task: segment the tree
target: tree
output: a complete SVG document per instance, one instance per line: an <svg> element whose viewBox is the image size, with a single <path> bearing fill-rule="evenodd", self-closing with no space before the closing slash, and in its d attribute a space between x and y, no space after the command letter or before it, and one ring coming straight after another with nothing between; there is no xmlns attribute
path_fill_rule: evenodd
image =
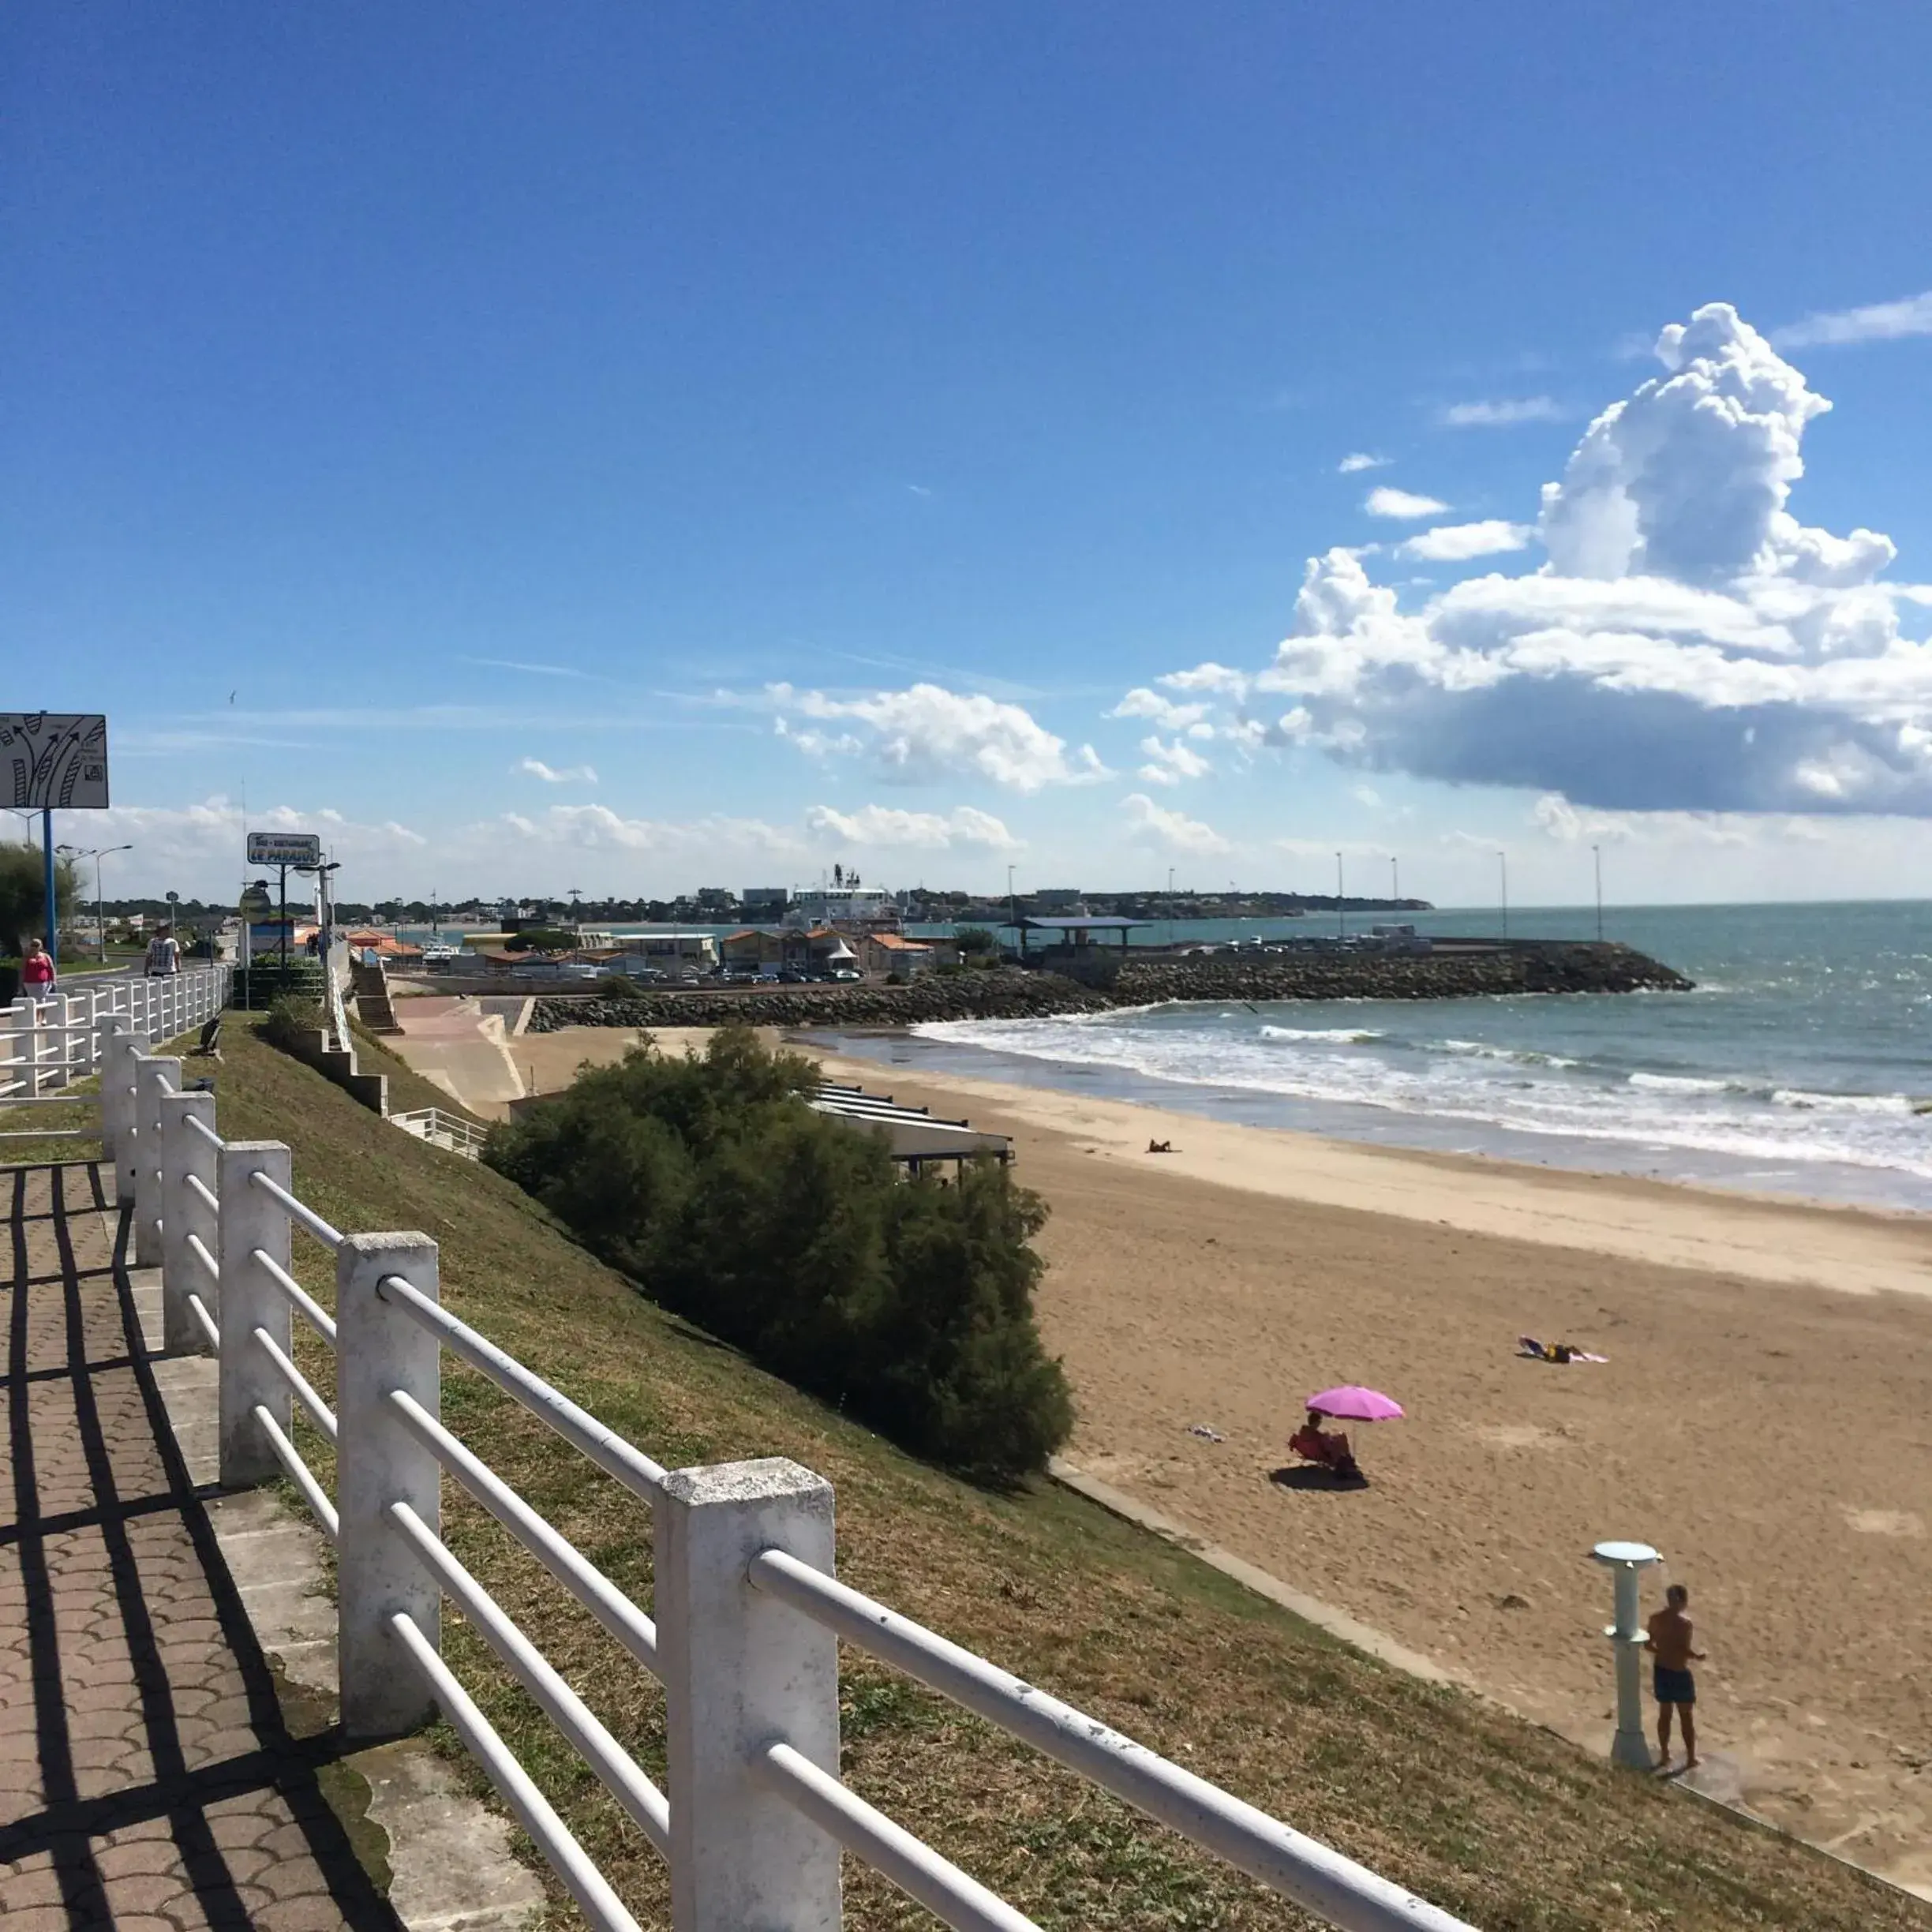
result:
<svg viewBox="0 0 1932 1932"><path fill-rule="evenodd" d="M1073 1406L1062 1369L1043 1349L1031 1305L1043 1264L1030 1243L1046 1219L1044 1205L990 1157L964 1166L955 1181L902 1174L878 1137L814 1113L804 1102L817 1069L802 1056L768 1050L748 1028L721 1028L701 1061L635 1049L618 1065L585 1072L564 1095L492 1130L485 1155L659 1301L750 1353L781 1376L871 1423L916 1454L990 1484L1009 1485L1040 1469L1070 1432Z"/></svg>
<svg viewBox="0 0 1932 1932"><path fill-rule="evenodd" d="M0 953L13 957L21 954L28 936L47 937L44 902L44 861L40 851L28 844L0 843ZM56 886L58 918L63 927L72 919L77 898L76 872L72 859L57 855Z"/></svg>

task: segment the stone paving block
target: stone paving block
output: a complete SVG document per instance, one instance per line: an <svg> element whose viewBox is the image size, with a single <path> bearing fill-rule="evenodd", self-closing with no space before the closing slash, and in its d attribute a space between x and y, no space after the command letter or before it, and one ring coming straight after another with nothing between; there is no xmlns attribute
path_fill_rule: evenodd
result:
<svg viewBox="0 0 1932 1932"><path fill-rule="evenodd" d="M0 1185L0 1210L12 1216L3 1420L0 1436L0 1926L8 1932L400 1932L400 1923L360 1867L316 1781L317 1750L288 1735L240 1589L219 1556L195 1485L211 1475L193 1429L187 1456L177 1447L146 1351L132 1282L114 1269L120 1223L95 1205L112 1184L84 1164L27 1170L26 1189ZM158 1365L185 1394L209 1389L213 1363L189 1359ZM26 1455L16 1467L14 1417L24 1410ZM268 1527L272 1505L236 1498Z"/></svg>

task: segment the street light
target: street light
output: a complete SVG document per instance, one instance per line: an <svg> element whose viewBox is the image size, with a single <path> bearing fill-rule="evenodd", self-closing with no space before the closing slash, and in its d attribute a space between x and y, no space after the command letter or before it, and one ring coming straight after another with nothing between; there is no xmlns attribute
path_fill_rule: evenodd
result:
<svg viewBox="0 0 1932 1932"><path fill-rule="evenodd" d="M1024 953L1024 934L1020 929L1014 882L1016 864L1009 863L1007 867L1009 876L1009 918L1015 933L1016 940Z"/></svg>
<svg viewBox="0 0 1932 1932"><path fill-rule="evenodd" d="M1344 894L1344 877L1342 854L1339 850L1336 853L1338 888L1337 895L1338 940L1346 938Z"/></svg>
<svg viewBox="0 0 1932 1932"><path fill-rule="evenodd" d="M1596 924L1597 941L1600 945L1604 938L1603 915L1602 876L1600 844L1592 844L1595 875Z"/></svg>
<svg viewBox="0 0 1932 1932"><path fill-rule="evenodd" d="M1390 861L1391 870L1391 893L1392 909L1400 910L1399 878L1398 859L1392 854Z"/></svg>
<svg viewBox="0 0 1932 1932"><path fill-rule="evenodd" d="M6 807L11 814L22 819L25 823L27 829L24 837L25 843L31 850L33 846L33 828L41 815L37 812L25 812Z"/></svg>
<svg viewBox="0 0 1932 1932"><path fill-rule="evenodd" d="M56 848L58 851L77 859L94 859L96 867L96 932L97 953L103 968L106 962L104 934L104 915L100 863L105 856L133 849L133 844L129 843L108 848L84 849L62 844Z"/></svg>
<svg viewBox="0 0 1932 1932"><path fill-rule="evenodd" d="M1507 859L1506 854L1500 851L1497 855L1500 869L1502 927L1502 937L1506 942L1508 936L1508 904Z"/></svg>

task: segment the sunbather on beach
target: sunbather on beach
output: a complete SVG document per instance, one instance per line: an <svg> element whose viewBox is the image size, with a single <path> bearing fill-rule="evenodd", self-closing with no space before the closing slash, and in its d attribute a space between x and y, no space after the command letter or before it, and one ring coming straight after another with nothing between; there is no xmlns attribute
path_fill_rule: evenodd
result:
<svg viewBox="0 0 1932 1932"><path fill-rule="evenodd" d="M1322 1416L1311 1410L1304 1425L1290 1440L1289 1447L1293 1452L1337 1475L1353 1477L1359 1473L1346 1434L1338 1432L1331 1435L1322 1429Z"/></svg>

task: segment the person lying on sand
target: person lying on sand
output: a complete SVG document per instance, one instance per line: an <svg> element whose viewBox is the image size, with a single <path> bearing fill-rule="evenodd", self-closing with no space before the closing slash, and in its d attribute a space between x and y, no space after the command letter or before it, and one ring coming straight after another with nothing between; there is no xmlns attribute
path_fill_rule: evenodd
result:
<svg viewBox="0 0 1932 1932"><path fill-rule="evenodd" d="M1525 1335L1518 1338L1519 1353L1526 1357L1552 1363L1567 1365L1572 1362L1602 1363L1607 1360L1604 1356L1591 1354L1565 1342L1543 1344L1533 1337Z"/></svg>
<svg viewBox="0 0 1932 1932"><path fill-rule="evenodd" d="M1346 1434L1338 1432L1331 1435L1324 1431L1320 1413L1310 1410L1305 1425L1290 1437L1288 1445L1291 1451L1338 1476L1352 1477L1360 1475Z"/></svg>
<svg viewBox="0 0 1932 1932"><path fill-rule="evenodd" d="M1174 1151L1170 1141L1156 1141L1150 1139L1147 1151L1150 1154L1166 1154Z"/></svg>

